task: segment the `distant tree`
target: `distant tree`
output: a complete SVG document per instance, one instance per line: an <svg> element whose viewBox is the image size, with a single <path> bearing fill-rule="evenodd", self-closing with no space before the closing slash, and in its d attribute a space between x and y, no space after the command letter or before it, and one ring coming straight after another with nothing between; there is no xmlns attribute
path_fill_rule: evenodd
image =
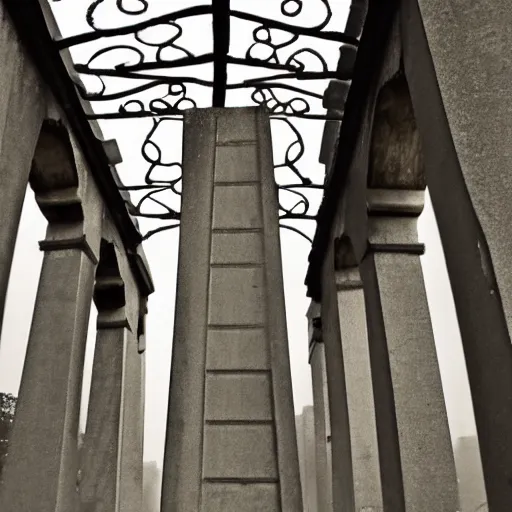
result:
<svg viewBox="0 0 512 512"><path fill-rule="evenodd" d="M0 477L8 452L9 436L12 429L16 408L17 398L11 394L0 392Z"/></svg>

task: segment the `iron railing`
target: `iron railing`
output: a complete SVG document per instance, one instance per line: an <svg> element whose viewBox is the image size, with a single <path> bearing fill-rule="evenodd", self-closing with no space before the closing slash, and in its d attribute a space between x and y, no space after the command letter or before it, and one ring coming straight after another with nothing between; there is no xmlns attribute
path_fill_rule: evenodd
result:
<svg viewBox="0 0 512 512"><path fill-rule="evenodd" d="M281 227L295 231L310 240L303 230L282 221L315 220L316 214L311 205L311 193L322 193L323 183L315 182L301 170L301 161L305 152L305 140L297 124L298 119L341 121L341 110L325 109L324 90L318 90L318 84L350 80L361 23L357 23L357 30L351 29L364 1L354 1L345 32L330 30L335 0L282 0L252 3L253 10L261 11L270 6L277 10L273 16L232 8L233 0L213 0L207 5L194 5L177 11L151 16L152 0L114 0L93 0L87 9L84 16L90 31L55 40L58 50L69 49L87 57L85 61L74 57L74 68L81 81L75 82L81 97L92 105L92 113L88 114L89 120L152 118L152 125L141 142L141 154L148 167L144 175L144 183L120 187L140 195L138 200L127 204L131 215L163 221L160 225L145 234L145 239L158 232L178 227L180 215L179 209L159 197L165 192L180 197L181 162L165 160L163 149L154 136L163 123L182 121L183 110L199 106L193 92L205 88L211 90L211 106L224 107L231 91L248 93L247 103L267 107L274 123L283 123L292 137L282 161L275 164L279 195ZM193 52L183 41L205 16L210 18L213 40L212 51ZM250 43L243 49L232 37L232 23L243 23L250 35ZM135 23L112 27L105 25L110 19L134 19ZM230 68L249 76L240 80L229 81ZM309 25L305 22L306 6L319 18ZM205 65L214 69L209 80L196 71ZM168 170L172 178L154 177L155 169ZM282 183L277 178L280 169L288 170L288 182ZM93 76L99 86L93 91L83 84ZM331 44L327 57L318 42ZM100 11L107 7L111 8L108 18ZM211 36L201 32L200 37L206 40Z"/></svg>

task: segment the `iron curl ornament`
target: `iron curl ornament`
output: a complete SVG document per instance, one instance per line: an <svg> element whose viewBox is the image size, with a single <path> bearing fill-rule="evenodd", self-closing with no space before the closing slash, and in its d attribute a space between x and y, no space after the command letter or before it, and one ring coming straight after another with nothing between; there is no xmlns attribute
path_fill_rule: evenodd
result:
<svg viewBox="0 0 512 512"><path fill-rule="evenodd" d="M317 218L310 199L311 191L322 191L323 186L302 173L306 139L294 120L329 121L342 121L338 111L326 111L323 104L324 94L317 86L333 80L351 80L351 67L338 65L337 58L341 46L357 47L358 37L329 29L334 16L330 0L278 0L239 9L231 8L236 0L211 0L211 4L202 4L153 15L155 8L163 9L162 3L149 0L94 0L86 7L85 18L89 31L54 41L61 51L79 47L81 56L88 54L88 58L74 64L79 81L77 87L80 96L93 106L87 118L104 122L113 119L151 119L151 125L141 142L141 155L147 166L143 183L120 188L143 196L136 202L128 205L130 213L138 217L158 220L166 223L146 233L145 238L179 225L180 212L159 198L166 193L180 197L181 162L164 160L163 150L154 138L155 132L170 122L181 122L184 109L209 106L200 99L211 94L213 106L223 106L230 94L245 93L246 103L263 106L269 111L273 123L284 123L293 137L284 153L284 161L275 164L276 175L283 169L289 170L290 182L276 184L279 190L280 219L289 222L304 220L313 221ZM211 21L213 45L212 51L189 47L194 26L206 17ZM234 23L243 24L245 34L250 34L250 40L242 45L229 38ZM169 171L174 177L166 179L153 177L156 168ZM290 229L309 239L301 229L282 223L283 228ZM276 9L275 15L270 16L263 11L268 7ZM115 25L119 19L127 24ZM333 49L326 53L326 45ZM109 16L102 15L108 8ZM211 71L205 74L205 66Z"/></svg>

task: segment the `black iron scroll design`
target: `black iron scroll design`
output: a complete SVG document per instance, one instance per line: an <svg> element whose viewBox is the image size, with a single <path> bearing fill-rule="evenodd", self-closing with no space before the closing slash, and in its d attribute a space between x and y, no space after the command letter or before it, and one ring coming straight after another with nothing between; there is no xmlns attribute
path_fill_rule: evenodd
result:
<svg viewBox="0 0 512 512"><path fill-rule="evenodd" d="M275 164L276 175L280 169L286 169L295 175L296 183L277 184L279 196L279 211L280 227L293 231L300 235L311 243L312 241L303 231L281 221L286 220L316 220L316 214L311 211L311 205L308 195L308 190L323 190L323 185L314 183L307 177L302 174L298 166L305 152L305 146L304 141L300 132L288 118L277 118L272 122L281 122L286 124L294 136L293 140L290 142L284 153L284 162Z"/></svg>
<svg viewBox="0 0 512 512"><path fill-rule="evenodd" d="M167 118L163 117L158 119L152 119L153 125L143 142L141 152L144 160L150 165L145 175L144 185L123 186L119 190L129 191L144 191L142 197L135 203L129 203L129 212L134 216L161 220L169 222L147 232L142 239L147 239L155 234L179 227L180 212L158 198L158 194L169 191L177 196L181 196L182 162L164 160L162 149L152 138L156 131L163 123L181 121L174 118ZM154 171L162 168L170 170L177 169L176 178L164 179L154 176ZM158 208L160 212L147 212L145 207L149 205Z"/></svg>
<svg viewBox="0 0 512 512"><path fill-rule="evenodd" d="M91 103L94 112L87 115L93 120L152 118L153 124L141 145L141 153L148 166L143 185L123 187L127 191L145 192L141 200L130 206L132 215L174 222L169 227L154 230L146 236L177 226L180 213L159 199L159 194L167 191L179 195L179 179L155 180L152 176L155 167L177 170L180 162L163 162L161 149L152 138L156 129L169 120L180 121L184 110L198 106L199 100L194 96L200 89L211 90L213 106L224 106L226 94L232 91L247 91L249 102L266 107L275 121L286 122L296 137L286 152L285 161L275 166L277 173L281 167L289 168L297 181L278 185L280 193L280 219L290 221L315 219L308 196L308 189L322 189L322 184L314 184L298 171L305 146L303 137L294 123L294 119L326 120L339 119L326 114L322 104L323 94L310 84L333 79L350 80L351 71L344 67L329 65L329 59L314 45L315 41L333 43L338 50L341 45L357 46L357 37L328 29L333 14L330 0L275 0L273 7L278 6L281 15L271 17L231 8L229 0L218 0L151 17L153 4L151 0L95 0L90 3L85 16L91 31L54 41L60 51L79 46L81 51L91 48L88 60L75 63L75 70L82 82L77 84L80 96ZM212 18L213 51L195 52L187 47L186 40L191 23L207 16ZM252 40L244 49L230 43L230 24L245 23ZM251 72L246 79L229 80L228 66ZM317 17L314 22L303 21L305 8L314 4ZM214 68L211 78L197 71L204 64ZM102 17L102 9L107 7L119 15ZM159 207L160 214L146 212L148 204ZM129 20L125 26L105 26L120 20ZM301 231L287 225L282 226L304 235ZM98 84L94 89L87 85L92 81Z"/></svg>
<svg viewBox="0 0 512 512"><path fill-rule="evenodd" d="M139 15L147 12L149 5L147 0L136 0L136 6L131 8L127 6L125 0L116 0L116 6L119 11L120 12L127 15ZM92 2L87 10L86 19L88 24L93 30L97 30L95 23L95 19L94 14L99 5L103 4L105 0L96 0Z"/></svg>

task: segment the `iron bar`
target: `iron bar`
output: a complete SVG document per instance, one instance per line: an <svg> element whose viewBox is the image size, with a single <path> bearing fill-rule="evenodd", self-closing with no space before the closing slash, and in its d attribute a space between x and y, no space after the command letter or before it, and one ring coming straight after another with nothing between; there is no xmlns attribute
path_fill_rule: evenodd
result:
<svg viewBox="0 0 512 512"><path fill-rule="evenodd" d="M104 38L113 37L123 35L128 35L156 25L163 24L185 18L208 14L211 14L213 8L209 5L201 5L188 8L160 16L131 25L109 29L97 29L93 27L93 31L54 41L59 50Z"/></svg>
<svg viewBox="0 0 512 512"><path fill-rule="evenodd" d="M230 0L212 0L213 28L214 67L214 77L212 103L212 107L225 107L227 76L227 59L229 51L230 37Z"/></svg>

